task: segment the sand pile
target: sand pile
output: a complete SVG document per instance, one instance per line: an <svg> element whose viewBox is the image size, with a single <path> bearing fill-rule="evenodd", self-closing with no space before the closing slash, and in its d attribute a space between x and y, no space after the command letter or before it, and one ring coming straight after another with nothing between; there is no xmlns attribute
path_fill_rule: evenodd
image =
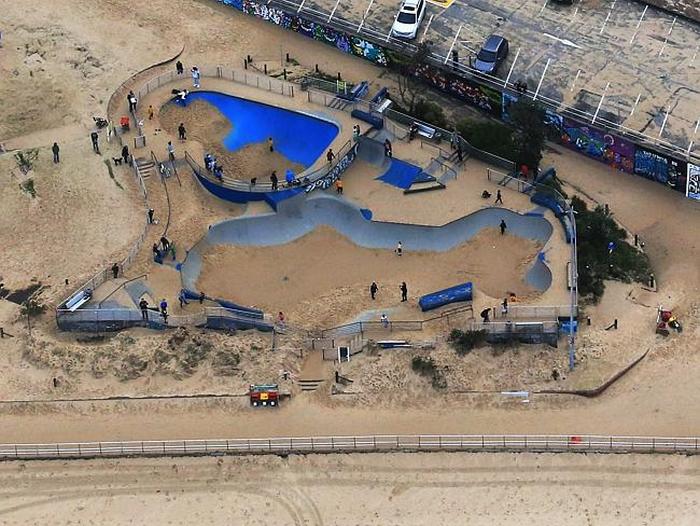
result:
<svg viewBox="0 0 700 526"><path fill-rule="evenodd" d="M197 100L185 107L175 104L168 104L161 109L159 116L162 127L177 138L179 124L183 123L187 131L188 140L199 142L205 151L212 153L223 168L225 177L247 181L256 178L260 182L269 182L269 177L273 170L277 172L279 180L283 181L286 170L291 169L296 175L305 169L302 165L290 161L277 151L270 152L266 143L255 143L233 152L226 149L222 144L224 139L231 129L231 123L213 106L202 100ZM202 166L204 160L196 159Z"/></svg>

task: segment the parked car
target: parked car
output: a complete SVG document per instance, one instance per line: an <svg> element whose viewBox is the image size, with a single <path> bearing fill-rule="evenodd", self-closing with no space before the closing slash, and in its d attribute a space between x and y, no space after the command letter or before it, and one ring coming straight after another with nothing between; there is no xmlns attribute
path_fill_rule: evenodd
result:
<svg viewBox="0 0 700 526"><path fill-rule="evenodd" d="M493 34L486 41L477 55L476 59L473 63L473 67L477 70L484 73L495 75L500 65L504 61L508 54L509 47L507 39L501 36Z"/></svg>
<svg viewBox="0 0 700 526"><path fill-rule="evenodd" d="M392 26L391 32L392 36L403 39L415 39L417 35L418 29L424 17L426 9L426 0L404 0Z"/></svg>

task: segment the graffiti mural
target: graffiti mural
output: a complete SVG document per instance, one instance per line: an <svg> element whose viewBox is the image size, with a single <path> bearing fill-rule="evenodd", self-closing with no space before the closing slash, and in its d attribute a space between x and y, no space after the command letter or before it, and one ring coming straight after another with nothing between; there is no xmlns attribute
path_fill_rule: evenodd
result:
<svg viewBox="0 0 700 526"><path fill-rule="evenodd" d="M371 61L382 66L388 66L387 54L384 48L355 35L350 35L294 14L290 14L282 10L254 0L219 0L226 4L239 9L245 13L262 19L323 43L333 46L345 53L354 55Z"/></svg>
<svg viewBox="0 0 700 526"><path fill-rule="evenodd" d="M561 143L568 147L604 163L618 170L628 173L634 173L635 153L635 148L634 144L596 128L569 119L564 117L561 139Z"/></svg>
<svg viewBox="0 0 700 526"><path fill-rule="evenodd" d="M700 165L696 165L688 162L687 169L687 177L686 186L685 193L686 191L686 196L693 199L700 200Z"/></svg>
<svg viewBox="0 0 700 526"><path fill-rule="evenodd" d="M417 67L414 73L416 77L430 84L439 90L447 92L463 100L469 104L489 113L497 118L501 118L501 92L475 83L466 79L450 74L429 65L424 64Z"/></svg>
<svg viewBox="0 0 700 526"><path fill-rule="evenodd" d="M687 167L687 163L657 153L637 146L634 159L634 173L668 186L678 191L686 192Z"/></svg>

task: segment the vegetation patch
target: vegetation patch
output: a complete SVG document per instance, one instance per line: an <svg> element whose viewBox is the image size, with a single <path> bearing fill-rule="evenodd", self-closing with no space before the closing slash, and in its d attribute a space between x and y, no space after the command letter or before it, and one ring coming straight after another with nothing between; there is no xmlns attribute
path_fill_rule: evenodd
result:
<svg viewBox="0 0 700 526"><path fill-rule="evenodd" d="M578 286L580 297L597 303L603 295L605 288L604 280L616 280L624 282L648 282L652 270L648 256L627 242L627 232L614 221L613 216L600 205L590 211L584 201L574 195L571 201L576 213L578 256Z"/></svg>
<svg viewBox="0 0 700 526"><path fill-rule="evenodd" d="M430 357L415 356L412 360L412 367L413 371L420 375L430 379L434 389L445 389L447 386L447 381L443 372L434 362Z"/></svg>
<svg viewBox="0 0 700 526"><path fill-rule="evenodd" d="M455 350L459 356L464 356L480 345L484 343L486 339L486 330L471 330L463 331L459 329L453 329L449 335L448 341Z"/></svg>

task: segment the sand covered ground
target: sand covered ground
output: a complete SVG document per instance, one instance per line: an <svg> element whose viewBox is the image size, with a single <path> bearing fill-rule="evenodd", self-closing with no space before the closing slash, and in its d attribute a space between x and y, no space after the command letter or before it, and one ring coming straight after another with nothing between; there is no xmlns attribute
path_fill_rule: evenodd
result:
<svg viewBox="0 0 700 526"><path fill-rule="evenodd" d="M477 281L479 290L494 298L506 297L512 291L524 301L536 299L537 292L525 283L524 276L540 248L537 243L507 234L503 236L495 229L483 230L472 239L447 252L406 251L399 257L391 250L368 249L359 247L330 227L319 227L312 232L286 245L269 247L215 246L204 253L202 270L197 285L200 290L247 305L255 305L269 312L284 311L291 323L300 323L310 317L319 325L342 321L367 309L394 306L401 300L399 287L404 280L408 285L410 306L415 306L420 295L468 281ZM380 288L374 303L369 296L369 285L375 280Z"/></svg>
<svg viewBox="0 0 700 526"><path fill-rule="evenodd" d="M430 404L415 404L397 382L387 409L326 407L303 394L271 419L267 414L246 412L239 400L197 404L170 402L136 405L112 403L8 404L2 407L3 441L33 441L60 439L162 436L353 432L507 430L514 432L567 431L574 428L597 432L700 434L700 422L689 408L697 406L696 377L700 362L697 343L699 334L700 253L695 226L700 220L697 204L652 182L623 174L559 147L552 147L545 158L569 184L568 188L610 205L619 220L644 239L659 281L659 292L649 292L634 284L610 284L601 305L587 308L592 327L582 327L578 353L580 367L565 382L591 388L647 349L652 351L637 369L596 401L536 396L528 406L494 396L457 398L423 391ZM173 56L185 45L184 64L241 64L245 55L275 56L286 50L303 64L317 64L325 71L341 70L348 80L371 79L371 90L390 83L385 72L314 41L239 14L209 1L180 2L176 9L166 0L137 4L123 0L103 1L63 0L37 5L0 0L3 14L0 99L13 103L0 105L0 141L8 148L40 147L34 176L38 195L34 200L19 190L11 153L0 158L7 179L3 196L3 241L0 273L12 287L24 286L27 274L53 285L48 306L68 288L58 289L68 271L71 285L124 254L141 229L143 204L138 200L131 177L117 167L112 181L102 160L91 152L88 138L94 114L104 115L108 97L124 79L151 64ZM202 374L216 363L203 359L198 371L179 380L179 369L165 373L152 362L156 350L168 351L170 334L147 334L132 330L103 342L82 342L77 335L56 334L51 311L28 330L17 305L1 302L2 325L16 336L1 343L2 389L4 399L33 399L183 392L236 391L248 378ZM411 196L411 206L390 208L399 191L377 182L370 197L348 177L345 191L350 199L372 198L371 208L383 219L400 216L428 223L435 214L461 215L486 183L481 166L433 196ZM244 211L206 195L183 169L180 180L167 181L172 207L171 236L182 249L197 241L210 223ZM530 360L506 353L475 364L476 353L452 368L490 377L487 385L519 388L518 374L498 377L507 366L529 367ZM657 304L674 307L685 326L684 334L663 339L652 332ZM160 180L150 177L146 185L162 226L149 230L149 243L161 236L167 207ZM286 356L260 354L263 365L254 378L268 378L284 364L300 368L290 357L299 349L293 340ZM523 377L549 383L544 375L566 356L534 351L542 356ZM254 342L218 334L205 336L213 345L239 352L253 352ZM131 354L149 362L141 376L128 381L119 377ZM398 355L377 364L375 375L387 374L409 360ZM63 150L61 167L53 167L48 147L58 138ZM129 274L154 273L147 254L143 254ZM520 208L519 195L509 190L503 195L506 205ZM169 274L159 278L171 298L176 285ZM106 146L102 137L104 158L119 156L117 145ZM49 387L54 376L65 376L58 392ZM619 331L604 331L614 318L620 319ZM27 224L26 211L44 209ZM435 410L448 398L454 404L445 411ZM476 184L467 196L459 193L470 181ZM172 364L184 363L186 345ZM438 349L436 357L446 357L449 349ZM112 361L106 365L100 361L104 352ZM160 156L164 144L153 141ZM464 385L486 386L486 380Z"/></svg>
<svg viewBox="0 0 700 526"><path fill-rule="evenodd" d="M380 455L376 454L238 458L234 457L52 462L13 462L0 465L0 516L6 525L69 525L101 524L126 525L166 524L175 526L196 523L215 525L246 524L315 525L413 525L458 523L479 526L553 525L566 524L571 526L644 524L649 526L692 525L700 509L697 498L699 458L666 456L490 454L422 453Z"/></svg>
<svg viewBox="0 0 700 526"><path fill-rule="evenodd" d="M260 182L268 182L272 171L276 172L280 182L284 180L284 175L289 168L296 174L304 170L302 165L290 161L277 151L270 152L266 142L250 144L234 152L223 147L223 140L231 130L231 123L216 108L204 101L197 100L185 107L175 104L168 104L161 109L159 117L161 125L175 138L178 134L178 128L181 123L186 127L188 140L198 141L205 151L211 153L222 167L225 178L242 180L247 182L255 178ZM195 159L203 166L203 160Z"/></svg>

